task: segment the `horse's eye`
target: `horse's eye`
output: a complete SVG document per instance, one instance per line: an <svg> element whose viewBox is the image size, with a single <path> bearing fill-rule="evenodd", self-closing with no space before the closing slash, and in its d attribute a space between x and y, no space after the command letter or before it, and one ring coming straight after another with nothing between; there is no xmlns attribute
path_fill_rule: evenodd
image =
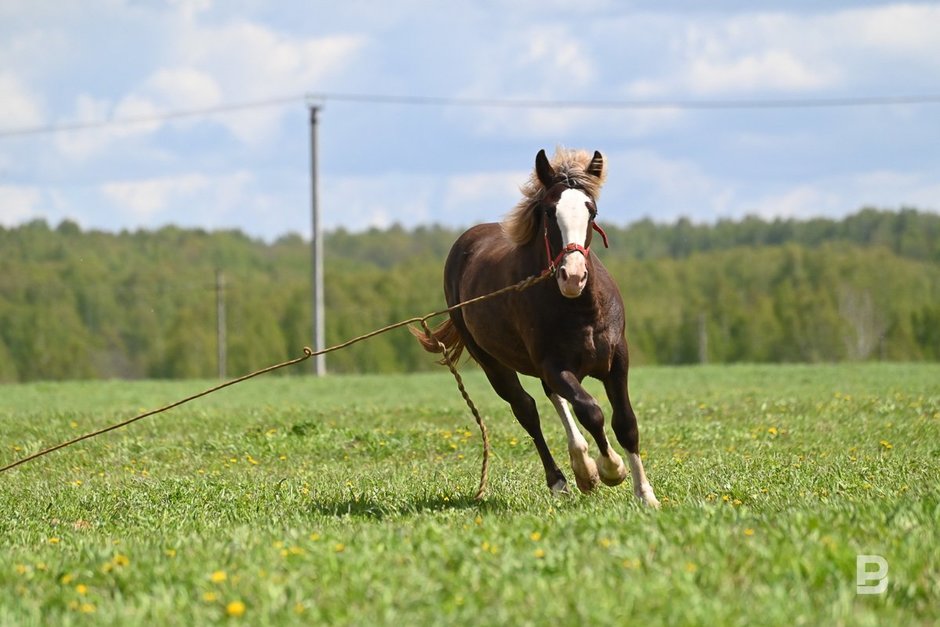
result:
<svg viewBox="0 0 940 627"><path fill-rule="evenodd" d="M592 202L589 201L585 203L589 211L590 215L592 219L595 218L598 212L596 205Z"/></svg>

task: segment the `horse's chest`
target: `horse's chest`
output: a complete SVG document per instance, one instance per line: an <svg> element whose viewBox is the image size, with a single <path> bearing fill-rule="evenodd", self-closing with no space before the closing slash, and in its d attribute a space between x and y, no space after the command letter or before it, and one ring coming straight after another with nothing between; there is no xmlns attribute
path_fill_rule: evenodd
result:
<svg viewBox="0 0 940 627"><path fill-rule="evenodd" d="M580 328L571 329L560 332L551 350L559 360L570 361L572 365L580 364L585 370L594 371L599 366L609 364L612 347L610 339L605 329L600 329L593 326L585 326Z"/></svg>

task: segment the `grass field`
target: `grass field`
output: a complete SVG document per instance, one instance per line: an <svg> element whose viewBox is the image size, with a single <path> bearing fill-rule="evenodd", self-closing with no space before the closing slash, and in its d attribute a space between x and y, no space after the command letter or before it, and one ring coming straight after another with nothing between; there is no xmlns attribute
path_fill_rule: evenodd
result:
<svg viewBox="0 0 940 627"><path fill-rule="evenodd" d="M203 624L217 621L253 624L661 624L936 624L940 616L940 365L838 365L637 368L630 381L648 474L664 507L658 512L639 507L627 485L555 499L545 488L540 463L527 437L477 371L467 371L468 387L487 419L494 451L486 500L473 502L480 462L479 435L448 374L325 378L273 377L258 379L62 451L0 476L0 624ZM0 466L47 445L120 420L202 389L210 382L92 382L0 386ZM882 595L856 595L856 555L879 554L889 563L888 588ZM550 446L570 479L563 432L547 400L537 394Z"/></svg>

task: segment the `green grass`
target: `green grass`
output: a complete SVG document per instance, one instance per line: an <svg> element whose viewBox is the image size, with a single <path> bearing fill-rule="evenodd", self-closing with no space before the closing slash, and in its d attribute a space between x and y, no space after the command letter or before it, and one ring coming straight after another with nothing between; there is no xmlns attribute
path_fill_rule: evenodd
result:
<svg viewBox="0 0 940 627"><path fill-rule="evenodd" d="M664 508L657 512L639 507L627 485L559 498L549 495L536 454L524 433L476 370L466 373L468 388L486 417L494 450L486 501L474 502L481 453L476 428L448 374L332 378L269 377L255 380L37 460L0 476L0 624L203 624L217 621L256 624L579 624L586 623L811 624L937 624L940 611L940 365L874 365L637 368L630 381L648 473ZM0 464L200 390L210 382L93 382L0 386ZM856 554L880 554L889 561L889 586L883 595L856 596ZM568 468L563 432L546 399L538 394L544 428L557 460ZM243 606L242 618L226 615Z"/></svg>

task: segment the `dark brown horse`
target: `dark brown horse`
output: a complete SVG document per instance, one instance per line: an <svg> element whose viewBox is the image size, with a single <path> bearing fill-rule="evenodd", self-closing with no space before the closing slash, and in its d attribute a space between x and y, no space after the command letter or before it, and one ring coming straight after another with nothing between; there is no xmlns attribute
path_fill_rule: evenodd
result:
<svg viewBox="0 0 940 627"><path fill-rule="evenodd" d="M567 435L570 459L578 487L584 492L594 489L600 481L612 486L624 481L627 471L622 459L606 440L602 408L580 383L588 376L601 380L612 407L612 427L618 441L626 449L635 495L648 505L659 507L640 460L637 421L627 393L628 351L625 335L624 307L618 288L598 258L590 252L593 230L606 235L594 222L597 212L596 199L606 175L602 154L558 149L550 163L543 149L537 154L534 173L522 188L524 197L502 223L481 224L468 230L453 245L444 268L444 290L448 307L518 282L545 269L554 270L556 281L543 281L523 292L513 292L452 312L449 319L434 330L435 340L441 341L455 359L464 346L480 365L497 394L509 403L516 418L532 438L541 459L549 488L556 492L567 492L567 482L545 443L535 400L522 388L517 373L540 378L544 390L558 412ZM597 443L601 454L595 461L589 456L587 443L573 419L571 410ZM428 351L439 352L438 343L416 334Z"/></svg>

